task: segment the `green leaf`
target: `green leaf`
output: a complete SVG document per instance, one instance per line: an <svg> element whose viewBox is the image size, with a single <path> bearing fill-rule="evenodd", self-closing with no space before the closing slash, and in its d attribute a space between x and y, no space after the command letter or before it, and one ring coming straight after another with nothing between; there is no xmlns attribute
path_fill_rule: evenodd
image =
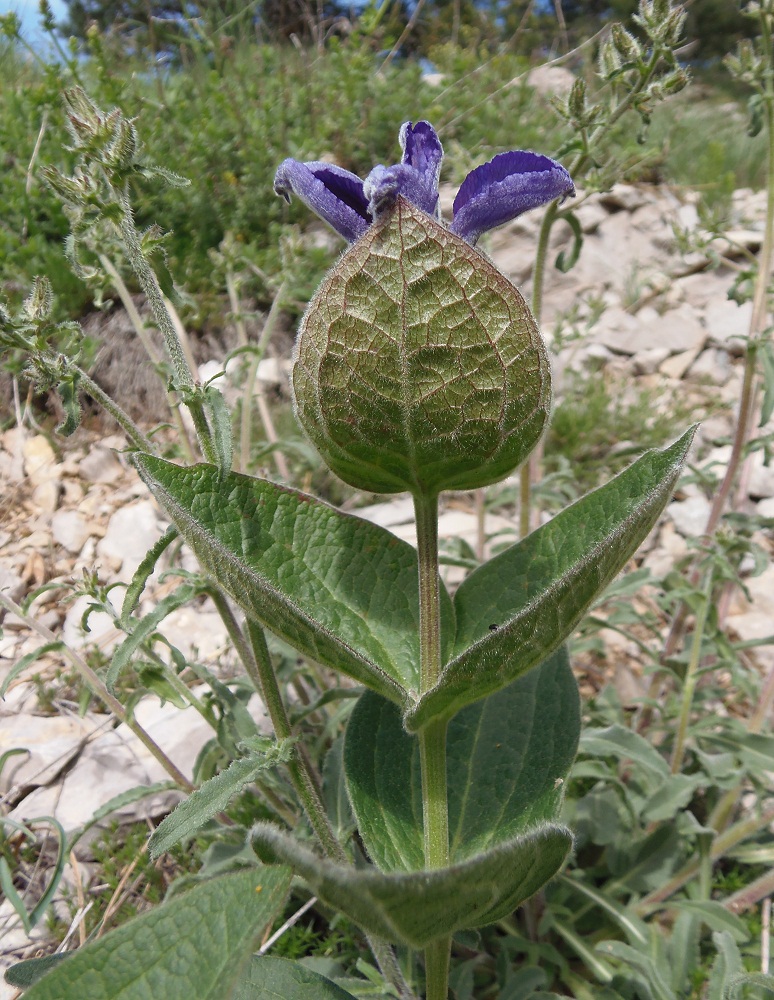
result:
<svg viewBox="0 0 774 1000"><path fill-rule="evenodd" d="M583 247L583 234L580 221L575 213L570 211L562 213L561 217L569 226L572 233L573 241L569 251L563 250L558 254L555 263L555 267L562 273L567 273L574 267L578 260Z"/></svg>
<svg viewBox="0 0 774 1000"><path fill-rule="evenodd" d="M70 952L52 954L20 962L7 969L4 975L5 981L10 985L24 990L31 986L63 961L70 957Z"/></svg>
<svg viewBox="0 0 774 1000"><path fill-rule="evenodd" d="M535 446L547 422L550 399L550 367L542 339L524 298L484 255L401 197L341 256L310 302L299 332L292 378L297 417L328 466L346 482L371 492L435 495L442 490L467 490L497 482L518 466Z"/></svg>
<svg viewBox="0 0 774 1000"><path fill-rule="evenodd" d="M648 942L647 928L644 922L635 915L631 913L621 904L583 882L579 876L566 874L561 877L562 884L568 885L581 894L585 896L606 912L628 937L631 944L639 946L646 946Z"/></svg>
<svg viewBox="0 0 774 1000"><path fill-rule="evenodd" d="M115 693L115 686L121 671L127 666L142 643L153 635L157 627L169 614L188 603L203 589L201 584L182 583L176 590L159 601L150 612L141 619L136 621L130 620L131 632L121 643L114 652L105 680L106 685L111 692Z"/></svg>
<svg viewBox="0 0 774 1000"><path fill-rule="evenodd" d="M212 440L217 457L220 474L225 475L231 471L233 455L233 445L231 421L231 415L223 395L215 386L207 385L204 391L204 399L212 433Z"/></svg>
<svg viewBox="0 0 774 1000"><path fill-rule="evenodd" d="M24 997L28 1000L136 1000L158 997L167 1000L223 1000L231 996L243 968L264 929L284 905L292 874L283 867L253 869L210 880L133 920L75 952L68 960L41 979Z"/></svg>
<svg viewBox="0 0 774 1000"><path fill-rule="evenodd" d="M635 732L623 726L615 724L604 728L587 728L581 733L579 753L600 757L614 756L620 759L633 761L651 773L652 777L660 782L668 780L670 774L669 765L657 750L645 739Z"/></svg>
<svg viewBox="0 0 774 1000"><path fill-rule="evenodd" d="M284 749L279 745L276 753L254 753L240 759L232 761L229 767L204 783L176 807L162 822L152 834L148 844L151 857L155 859L179 842L193 835L207 822L226 807L232 798L251 782L261 771L272 768L280 761L288 762L292 751L292 741L286 741L289 745Z"/></svg>
<svg viewBox="0 0 774 1000"><path fill-rule="evenodd" d="M75 845L84 835L91 828L113 812L128 805L163 792L174 790L179 791L181 787L175 782L168 779L148 785L135 786L113 797L95 811L86 824L72 832L67 847L67 855L73 849Z"/></svg>
<svg viewBox="0 0 774 1000"><path fill-rule="evenodd" d="M416 550L384 529L356 517L342 513L315 498L272 483L232 473L221 477L213 466L179 467L149 456L137 456L133 459L144 481L196 553L204 568L247 612L307 656L352 677L402 705L418 687L418 579ZM446 651L451 641L453 614L450 598L442 585L441 599Z"/></svg>
<svg viewBox="0 0 774 1000"><path fill-rule="evenodd" d="M131 627L131 616L138 604L148 579L154 571L159 558L168 547L178 536L178 531L170 525L166 531L153 545L145 555L133 576L132 580L125 593L119 620L122 628L128 632Z"/></svg>
<svg viewBox="0 0 774 1000"><path fill-rule="evenodd" d="M580 727L579 696L566 651L563 647L541 666L497 694L466 707L450 722L447 735L447 776L451 862L460 862L541 824L556 820L563 796L563 783L574 760ZM398 707L368 691L360 699L348 723L345 745L345 767L349 792L361 835L372 860L384 871L423 869L424 861L419 740L404 731Z"/></svg>
<svg viewBox="0 0 774 1000"><path fill-rule="evenodd" d="M707 989L707 1000L726 1000L726 988L736 976L744 973L742 959L738 948L730 932L726 931L712 933L712 937L717 953L710 974Z"/></svg>
<svg viewBox="0 0 774 1000"><path fill-rule="evenodd" d="M606 955L614 957L623 962L626 967L635 969L642 973L651 989L656 1000L677 1000L676 994L672 991L671 987L663 978L655 962L649 955L621 942L615 941L604 941L597 945L597 949Z"/></svg>
<svg viewBox="0 0 774 1000"><path fill-rule="evenodd" d="M710 930L718 932L728 932L736 942L744 942L750 940L750 930L744 921L738 916L730 911L720 902L709 900L684 900L670 901L670 906L698 917Z"/></svg>
<svg viewBox="0 0 774 1000"><path fill-rule="evenodd" d="M693 797L697 789L706 785L707 779L705 774L688 775L680 774L669 776L648 799L642 808L641 817L648 822L659 822L670 819L685 808Z"/></svg>
<svg viewBox="0 0 774 1000"><path fill-rule="evenodd" d="M307 968L298 962L276 957L263 956L253 958L248 974L238 985L231 1000L354 1000L352 994L343 989L329 979Z"/></svg>
<svg viewBox="0 0 774 1000"><path fill-rule="evenodd" d="M441 869L384 874L372 868L358 869L320 858L293 837L271 824L259 823L253 828L253 841L260 853L275 856L291 866L309 885L317 896L349 917L366 930L393 942L404 942L415 948L423 948L431 941L461 929L483 926L503 918L536 892L560 870L572 846L572 836L567 828L548 824L461 863Z"/></svg>
<svg viewBox="0 0 774 1000"><path fill-rule="evenodd" d="M20 657L5 677L0 685L0 699L4 699L6 693L13 680L28 666L47 653L59 651L65 644L61 641L54 641L42 645L36 649Z"/></svg>
<svg viewBox="0 0 774 1000"><path fill-rule="evenodd" d="M523 540L481 566L460 585L455 597L457 628L453 659L446 665L436 686L423 695L403 720L409 730L416 731L435 718L451 716L462 707L500 689L542 661L570 635L590 605L631 557L653 526L671 495L694 433L693 428L667 450L649 452L606 485L590 493Z"/></svg>
<svg viewBox="0 0 774 1000"><path fill-rule="evenodd" d="M55 429L57 433L63 436L70 436L77 430L81 420L81 411L78 387L79 379L75 373L58 384L57 391L62 405L63 419Z"/></svg>
<svg viewBox="0 0 774 1000"><path fill-rule="evenodd" d="M729 983L725 986L723 993L723 1000L733 1000L738 997L740 988L747 985L758 986L764 993L764 995L774 995L774 976L762 973L744 973L733 977Z"/></svg>

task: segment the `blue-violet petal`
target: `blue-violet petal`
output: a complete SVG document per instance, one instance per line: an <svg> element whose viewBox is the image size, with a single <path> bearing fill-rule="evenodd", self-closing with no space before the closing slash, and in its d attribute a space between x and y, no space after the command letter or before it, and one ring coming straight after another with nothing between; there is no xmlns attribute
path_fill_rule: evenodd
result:
<svg viewBox="0 0 774 1000"><path fill-rule="evenodd" d="M279 167L275 176L274 191L288 200L292 192L348 241L353 242L363 235L372 221L368 212L368 200L363 191L363 182L355 175L333 164L315 161L306 163L287 158Z"/></svg>
<svg viewBox="0 0 774 1000"><path fill-rule="evenodd" d="M474 169L465 179L454 201L451 231L472 244L485 232L509 221L529 210L559 198L574 195L574 186L569 174L562 165L548 157L528 151L512 151L495 156L492 160Z"/></svg>
<svg viewBox="0 0 774 1000"><path fill-rule="evenodd" d="M411 167L421 175L428 192L437 193L443 156L443 148L435 130L429 122L421 121L414 125L410 122L403 123L399 135L400 146L403 151L402 163Z"/></svg>

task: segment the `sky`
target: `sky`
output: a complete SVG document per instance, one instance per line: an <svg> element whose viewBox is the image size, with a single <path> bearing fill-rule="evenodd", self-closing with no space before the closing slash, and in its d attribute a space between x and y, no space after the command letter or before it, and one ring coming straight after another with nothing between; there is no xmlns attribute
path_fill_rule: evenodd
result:
<svg viewBox="0 0 774 1000"><path fill-rule="evenodd" d="M38 0L0 0L0 15L13 11L17 13L22 23L22 32L30 43L40 36L38 9L39 5ZM56 20L60 20L67 14L67 6L64 0L50 0L51 7Z"/></svg>

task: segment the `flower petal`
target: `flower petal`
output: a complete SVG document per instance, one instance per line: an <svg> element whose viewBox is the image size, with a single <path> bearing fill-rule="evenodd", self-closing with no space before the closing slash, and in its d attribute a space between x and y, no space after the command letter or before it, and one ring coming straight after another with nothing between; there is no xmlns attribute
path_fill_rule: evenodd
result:
<svg viewBox="0 0 774 1000"><path fill-rule="evenodd" d="M393 204L400 194L423 211L435 218L437 214L438 198L437 190L428 189L422 175L412 167L406 164L399 164L388 167L378 166L373 169L364 182L364 192L369 201L369 211L374 218Z"/></svg>
<svg viewBox="0 0 774 1000"><path fill-rule="evenodd" d="M574 186L569 174L562 165L548 157L528 151L512 151L495 156L492 160L474 169L463 182L454 201L451 231L473 245L484 232L510 221L525 212L560 197L574 196Z"/></svg>
<svg viewBox="0 0 774 1000"><path fill-rule="evenodd" d="M399 139L403 154L401 163L387 167L381 165L374 168L364 182L364 192L369 201L369 211L373 217L393 204L400 194L423 211L437 219L439 212L438 185L443 154L443 149L434 128L426 120L413 125L411 121L404 123L400 130Z"/></svg>
<svg viewBox="0 0 774 1000"><path fill-rule="evenodd" d="M277 170L274 182L274 192L288 200L292 192L348 241L353 242L365 233L372 220L368 211L368 200L363 191L363 182L354 174L335 165L316 161L304 163L291 159L286 159Z"/></svg>
<svg viewBox="0 0 774 1000"><path fill-rule="evenodd" d="M408 121L400 128L399 139L403 152L402 163L411 167L421 175L428 191L437 193L443 156L443 148L433 127L426 121L421 121L414 125Z"/></svg>

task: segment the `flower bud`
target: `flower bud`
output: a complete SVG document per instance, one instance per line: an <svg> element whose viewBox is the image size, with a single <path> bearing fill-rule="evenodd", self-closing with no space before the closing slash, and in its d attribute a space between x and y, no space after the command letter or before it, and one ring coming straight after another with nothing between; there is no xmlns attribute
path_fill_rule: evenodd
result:
<svg viewBox="0 0 774 1000"><path fill-rule="evenodd" d="M41 276L35 276L31 293L24 302L23 311L31 321L38 321L47 319L50 315L53 303L53 292L48 278Z"/></svg>
<svg viewBox="0 0 774 1000"><path fill-rule="evenodd" d="M640 58L642 53L641 46L633 36L619 23L614 23L611 30L613 43L616 49L623 59L629 62L633 62Z"/></svg>

